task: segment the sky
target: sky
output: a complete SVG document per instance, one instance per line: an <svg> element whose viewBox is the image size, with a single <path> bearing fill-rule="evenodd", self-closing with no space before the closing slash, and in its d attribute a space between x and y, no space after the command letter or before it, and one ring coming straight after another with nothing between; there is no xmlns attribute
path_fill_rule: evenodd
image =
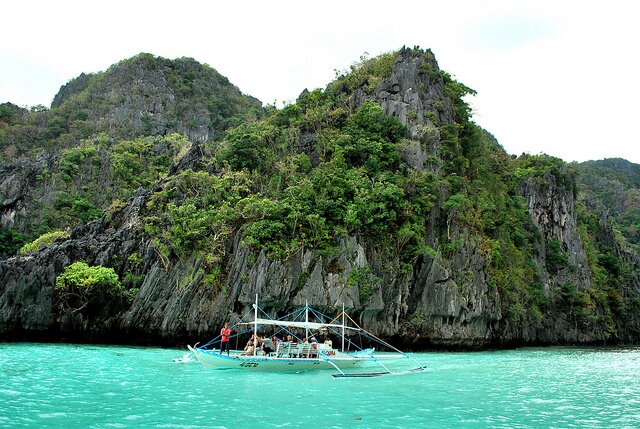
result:
<svg viewBox="0 0 640 429"><path fill-rule="evenodd" d="M108 2L22 0L3 3L0 20L4 36L0 42L0 102L9 101L22 106L49 105L60 86L83 72L98 72L123 59L145 51L165 58L190 57L213 67L246 93L279 107L296 99L303 89L324 88L337 74L366 54L370 57L405 46L431 48L441 68L478 93L470 100L475 122L492 133L510 154L545 153L570 161L621 157L640 164L640 142L635 129L638 118L640 64L637 45L640 40L640 3L634 0L582 1L512 0L334 1L256 1L250 0L230 2L184 0L178 1L112 0Z"/></svg>

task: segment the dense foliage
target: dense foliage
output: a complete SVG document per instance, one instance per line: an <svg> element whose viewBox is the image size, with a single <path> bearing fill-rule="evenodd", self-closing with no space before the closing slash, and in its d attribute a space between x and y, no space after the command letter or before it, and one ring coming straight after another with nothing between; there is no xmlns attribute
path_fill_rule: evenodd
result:
<svg viewBox="0 0 640 429"><path fill-rule="evenodd" d="M56 289L61 290L69 290L75 288L81 288L90 289L96 287L105 287L114 293L118 293L121 287L118 276L113 269L100 266L95 266L91 267L86 263L79 261L67 266L63 272L56 279Z"/></svg>
<svg viewBox="0 0 640 429"><path fill-rule="evenodd" d="M136 289L125 289L121 283L119 277L113 268L100 266L89 266L86 262L78 261L67 266L61 274L56 277L55 288L57 300L62 310L81 311L90 306L94 307L117 300L131 302L139 290Z"/></svg>
<svg viewBox="0 0 640 429"><path fill-rule="evenodd" d="M169 250L180 256L187 256L197 250L210 262L219 259L231 232L241 227L244 240L249 244L266 251L273 257L284 257L302 247L328 249L337 245L339 239L349 234L356 234L390 245L407 263L418 256L424 243L424 224L428 212L437 196L427 192L438 192L433 174L413 171L406 175L400 161L399 143L404 135L404 128L394 119L385 117L378 104L366 103L338 127L327 123L322 129L320 162L313 168L308 154L299 152L291 144L291 136L301 131L291 127L292 122L305 123L306 109L293 113L287 109L274 113L266 119L233 130L221 144L213 162L219 169L228 171L221 175L186 171L166 182L162 191L155 194L147 207L156 214L147 218L149 234L160 239L159 248ZM330 95L316 91L306 95L317 99L313 101L331 106Z"/></svg>
<svg viewBox="0 0 640 429"><path fill-rule="evenodd" d="M600 205L610 215L614 225L630 243L636 246L640 246L640 166L621 159L608 159L597 161L591 161L573 165L577 172L577 181L580 186L585 198Z"/></svg>
<svg viewBox="0 0 640 429"><path fill-rule="evenodd" d="M138 292L138 289L125 289L120 282L120 278L113 268L99 266L89 266L86 262L79 261L65 267L62 273L56 279L56 297L61 310L69 310L73 312L86 311L102 311L101 305L111 303L117 300L121 302L131 302Z"/></svg>

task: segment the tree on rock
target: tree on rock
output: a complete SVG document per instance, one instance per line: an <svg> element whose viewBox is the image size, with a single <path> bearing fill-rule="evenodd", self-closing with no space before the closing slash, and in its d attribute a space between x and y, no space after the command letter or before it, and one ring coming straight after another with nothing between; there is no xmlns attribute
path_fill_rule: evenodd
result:
<svg viewBox="0 0 640 429"><path fill-rule="evenodd" d="M121 285L118 274L111 268L100 266L89 266L86 262L78 261L66 267L64 271L56 279L55 289L60 306L63 311L69 310L74 313L93 307L99 308L104 304L115 301L122 301L122 298L128 298L129 292Z"/></svg>

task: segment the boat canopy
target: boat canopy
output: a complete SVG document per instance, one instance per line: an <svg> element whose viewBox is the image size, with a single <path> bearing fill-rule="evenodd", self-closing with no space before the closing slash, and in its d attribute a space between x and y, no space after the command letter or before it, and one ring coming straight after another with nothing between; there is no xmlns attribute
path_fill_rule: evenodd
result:
<svg viewBox="0 0 640 429"><path fill-rule="evenodd" d="M290 327L308 329L318 330L324 328L328 328L349 329L355 331L361 331L357 328L339 324L325 323L312 322L304 321L298 321L278 320L258 318L254 321L250 322L242 322L238 324L251 325L256 324L261 325L266 325L286 327Z"/></svg>

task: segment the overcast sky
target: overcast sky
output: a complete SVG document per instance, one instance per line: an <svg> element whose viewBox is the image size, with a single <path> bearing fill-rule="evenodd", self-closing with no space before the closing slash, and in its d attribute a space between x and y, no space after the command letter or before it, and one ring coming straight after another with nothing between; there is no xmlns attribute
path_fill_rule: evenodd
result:
<svg viewBox="0 0 640 429"><path fill-rule="evenodd" d="M509 153L547 153L569 161L621 157L640 164L640 144L637 129L640 98L638 44L640 40L640 1L552 1L484 0L452 1L263 1L111 1L107 2L22 0L2 3L0 18L3 34L0 44L0 102L9 101L21 105L49 104L60 86L82 72L102 71L114 63L144 51L168 58L187 56L214 67L246 93L281 107L283 102L294 100L304 88L323 87L335 77L335 70L345 70L365 52L372 56L408 45L432 49L442 69L479 93L471 101L475 121L495 135Z"/></svg>

